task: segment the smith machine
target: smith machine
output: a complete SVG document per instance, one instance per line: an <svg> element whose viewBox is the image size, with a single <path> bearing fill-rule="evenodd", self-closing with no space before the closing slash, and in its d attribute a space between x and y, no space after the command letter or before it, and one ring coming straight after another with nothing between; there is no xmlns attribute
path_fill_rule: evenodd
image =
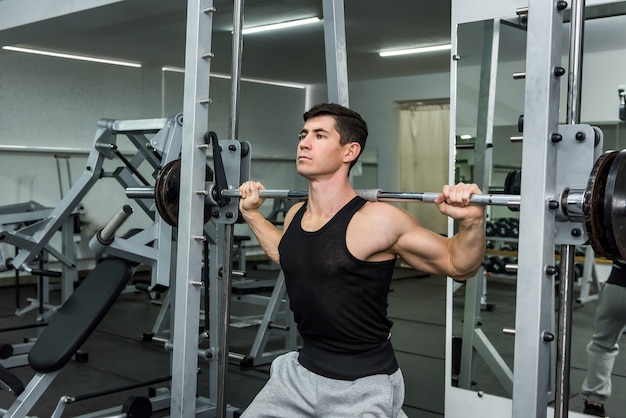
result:
<svg viewBox="0 0 626 418"><path fill-rule="evenodd" d="M590 243L596 254L611 259L626 259L623 226L624 169L626 160L626 151L602 154L602 133L595 128L577 123L579 106L574 99L570 105L573 112L566 125L558 126L557 108L550 103L558 100L558 79L567 73L560 65L560 41L564 2L531 2L531 7L521 13L528 13L529 27L528 65L524 75L527 85L524 138L528 138L524 148L523 166L543 169L523 171L522 184L545 184L543 188L524 189L521 195L481 195L472 197L472 204L517 207L521 214L519 275L537 280L518 281L519 294L525 295L518 303L518 326L516 332L516 352L525 354L517 355L515 361L519 362L513 383L513 413L515 417L545 416L548 400L549 355L553 342L558 343L559 353L556 399L561 406L566 398L567 377L564 373L567 353L571 283L573 275L573 246ZM214 138L200 129L193 134L194 146L183 149L182 160L189 159L195 161L172 169L173 182L163 181L154 192L162 216L179 225L180 255L178 277L189 277L188 282L178 281L176 309L197 306L196 291L202 284L193 268L202 262L193 258L186 262L185 254L200 256L201 243L206 238L198 232L203 221L210 217L218 225L232 225L236 220L238 194L236 188L245 178L246 163L240 165L249 154L249 146L235 140L219 141L221 158L214 152L215 170L207 170L205 160L206 138ZM229 299L227 282L229 261L228 249L232 238L230 228L217 227L217 247L210 260L225 260L210 267L213 275L221 275L223 290L221 319L228 318L223 306ZM359 193L369 200L432 202L437 193L398 193L368 190ZM175 329L174 340L195 339L184 344L174 344L174 350L188 350L197 346L191 313L183 312L188 330ZM551 319L553 279L558 274L563 284L558 333ZM174 370L192 370L174 381L175 386L186 387L182 381L195 377L195 351L174 357L181 365ZM172 402L179 414L196 405L194 400L174 390ZM267 190L261 195L270 198L304 198L307 192L283 190ZM468 410L464 401L453 406L447 401L446 414L467 416ZM554 242L562 244L560 265L554 264ZM185 100L185 104L193 103L195 111L200 115L203 94L193 100ZM571 96L575 98L580 85L576 81ZM223 342L227 323L222 326L220 336ZM189 175L192 181L181 181ZM478 410L484 414L484 406Z"/></svg>
<svg viewBox="0 0 626 418"><path fill-rule="evenodd" d="M580 80L572 76L568 123L558 126L559 79L567 73L560 64L563 11L568 5L562 1L531 0L529 7L520 7L519 13L528 14L528 52L526 73L526 92L523 166L536 168L523 171L522 183L545 186L522 189L521 195L485 195L472 197L472 204L509 206L521 209L519 274L527 279L518 282L518 313L516 335L516 371L513 383L513 417L545 416L548 402L549 358L553 341L558 344L557 409L566 409L568 335L573 271L573 246L590 243L596 254L611 259L626 259L623 229L624 172L626 151L601 154L602 135L597 129L578 123ZM210 303L221 307L219 317L211 318L210 358L218 367L211 369L211 401L207 408L216 407L217 416L226 416L228 409L224 399L231 281L232 226L237 218L237 186L247 178L249 146L235 139L217 141L208 131L206 124L208 86L211 1L191 2L188 11L188 34L184 108L183 147L179 174L169 176L180 181L163 181L153 193L163 216L178 225L179 255L176 276L173 348L172 415L189 416L197 412L196 386L198 310L201 287L202 244L209 238L203 232L204 222L210 217L216 227L211 237L209 275L213 291ZM238 59L240 52L241 5L236 4L231 125L231 137L237 138ZM392 193L375 190L360 192L367 199L391 201L404 200L431 202L436 193ZM467 417L474 402L453 402L454 394L449 389L446 398L446 415ZM551 316L553 283L558 272L562 284L561 309L557 329ZM264 197L285 198L303 198L303 191L264 191ZM213 145L215 170L206 170L206 152ZM325 20L339 9L328 0L324 4ZM555 242L561 244L561 263L556 266L553 251ZM574 61L569 70L575 74L580 64ZM511 405L503 407L503 417L511 413ZM485 405L479 405L475 413L484 415ZM329 95L331 100L341 101L341 95ZM451 358L449 340L446 357ZM481 402L492 398L480 395ZM336 26L338 20L327 19ZM572 27L580 28L574 19ZM170 188L179 193L168 194Z"/></svg>

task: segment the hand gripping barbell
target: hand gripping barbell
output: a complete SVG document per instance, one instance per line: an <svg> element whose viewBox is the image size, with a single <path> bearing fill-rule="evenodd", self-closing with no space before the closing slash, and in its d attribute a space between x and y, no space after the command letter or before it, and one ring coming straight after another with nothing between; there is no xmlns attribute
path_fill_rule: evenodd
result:
<svg viewBox="0 0 626 418"><path fill-rule="evenodd" d="M584 222L589 240L597 256L613 260L626 260L626 150L606 152L598 158L591 173L585 190L564 189L558 198L547 203L551 209L558 210L561 216L571 221ZM174 160L163 168L158 178L154 189L127 189L127 196L133 198L154 198L158 212L167 223L173 226L178 226L178 216L180 173L180 160ZM356 190L360 196L371 201L402 202L433 202L440 193L418 192L386 192L378 189ZM240 198L238 189L216 189L213 180L213 171L207 166L206 177L208 188L204 213L205 222L210 221L213 208L226 200ZM470 204L504 206L514 209L519 209L522 196L510 194L477 194L470 197ZM308 191L298 190L260 190L259 195L263 198L294 199L305 199L308 195Z"/></svg>

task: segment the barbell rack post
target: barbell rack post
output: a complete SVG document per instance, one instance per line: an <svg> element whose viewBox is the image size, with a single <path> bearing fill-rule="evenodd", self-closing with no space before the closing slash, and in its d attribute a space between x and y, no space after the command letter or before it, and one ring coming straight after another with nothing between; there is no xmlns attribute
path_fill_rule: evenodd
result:
<svg viewBox="0 0 626 418"><path fill-rule="evenodd" d="M555 401L555 418L567 417L569 409L570 383L572 321L573 297L573 290L575 278L574 269L575 245L562 244L560 248L561 252L559 282L559 301L557 323L557 347ZM580 124L583 59L583 53L585 18L585 0L571 0L571 18L570 33L568 86L566 124ZM569 200L565 209L569 209Z"/></svg>

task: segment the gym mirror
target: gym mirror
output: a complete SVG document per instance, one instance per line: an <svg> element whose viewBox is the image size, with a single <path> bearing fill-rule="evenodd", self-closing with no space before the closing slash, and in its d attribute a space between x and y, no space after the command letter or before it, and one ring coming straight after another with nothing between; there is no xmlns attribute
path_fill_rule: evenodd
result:
<svg viewBox="0 0 626 418"><path fill-rule="evenodd" d="M521 144L511 141L510 137L522 135L517 132L517 118L523 113L524 83L511 77L513 73L524 70L526 32L524 25L514 18L507 20L472 22L459 25L457 29L458 43L457 79L456 162L458 174L477 183L485 193L500 193L508 172L521 166ZM486 207L489 224L489 247L484 267L475 280L455 287L453 302L454 343L453 348L453 384L462 388L507 397L512 395L512 378L514 338L501 330L514 328L515 312L515 276L505 271L505 263L514 263L517 248L516 225L517 214L504 207ZM490 99L494 103L493 118L488 117Z"/></svg>
<svg viewBox="0 0 626 418"><path fill-rule="evenodd" d="M524 80L513 75L525 72L526 40L526 27L522 17L512 16L502 19L464 23L456 27L457 54L456 59L456 116L455 123L456 145L456 181L475 181L485 193L501 193L510 170L521 168L522 143L514 139L522 135L518 129L519 118L524 112ZM517 253L518 213L503 207L486 207L488 223L488 248L483 269L473 282L453 285L452 310L452 353L452 385L476 393L483 393L505 398L512 397L516 287L516 275L506 272L505 265L516 261ZM585 257L586 248L577 248L576 269L581 276L587 263L591 263L592 278L590 288L582 278L577 281L573 314L570 385L570 410L581 411L580 386L586 371L586 346L592 334L596 303L594 285L608 275L607 263ZM591 77L598 77L598 60L624 48L607 43L607 39L623 39L626 29L625 2L615 2L609 7L588 7L586 14L584 60L594 64L593 70L588 63L583 84L598 85ZM604 150L625 148L626 142L620 135L624 124L618 120L618 84L626 85L625 77L609 89L593 92L593 101L586 103L583 94L582 123L599 126L604 134ZM561 117L564 124L568 80L564 77L561 84ZM564 26L563 65L568 65L569 23ZM613 116L602 118L598 109L608 102L614 106ZM621 374L626 361L616 364L613 374ZM554 383L554 370L550 370L551 382ZM555 289L555 302L558 303L558 289Z"/></svg>

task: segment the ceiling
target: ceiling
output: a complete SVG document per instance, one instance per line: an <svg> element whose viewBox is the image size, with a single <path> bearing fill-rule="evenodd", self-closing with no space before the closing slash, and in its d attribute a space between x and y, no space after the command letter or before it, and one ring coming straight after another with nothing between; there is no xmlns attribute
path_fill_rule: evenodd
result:
<svg viewBox="0 0 626 418"><path fill-rule="evenodd" d="M51 16L58 8L57 0L0 0L0 27L11 27L0 31L0 44L17 45L47 50L140 62L144 65L184 67L187 0L81 0L90 3L106 3L110 4L56 17L45 19L46 13ZM450 71L450 55L449 51L385 58L378 57L381 50L450 43L451 31L451 1L440 0L344 0L348 75L349 80L375 79L445 72ZM247 77L307 84L326 82L324 28L321 22L313 25L244 36L242 76ZM615 2L611 4L588 7L585 34L585 51L623 48L626 2ZM323 18L323 0L248 0L244 2L244 28L314 16ZM234 0L213 0L217 12L213 16L212 49L215 57L210 64L214 73L230 73ZM525 36L521 30L518 44L500 53L502 59L519 57L524 48ZM38 17L34 23L13 27L11 23L30 13ZM475 45L480 51L481 37L478 33L475 42L465 40L468 45ZM36 1L38 8L35 13L23 8ZM471 51L463 50L463 60L472 60ZM608 14L617 16L610 19L593 19ZM481 59L478 53L474 58L477 64ZM565 41L564 52L569 47ZM567 24L563 31L570 31Z"/></svg>
<svg viewBox="0 0 626 418"><path fill-rule="evenodd" d="M0 42L4 45L17 45L48 50L135 61L147 65L184 67L186 20L186 0L125 0L113 4L0 31ZM430 0L346 0L345 5L345 26L349 80L373 79L450 71L450 55L448 51L412 56L381 58L377 54L380 50L450 43L450 1ZM324 28L322 22L304 27L244 36L242 76L309 84L325 82ZM323 17L322 0L247 0L244 4L244 27L252 26L313 16ZM215 56L211 63L212 72L230 73L233 18L233 0L213 0L216 11L213 20L212 50Z"/></svg>

